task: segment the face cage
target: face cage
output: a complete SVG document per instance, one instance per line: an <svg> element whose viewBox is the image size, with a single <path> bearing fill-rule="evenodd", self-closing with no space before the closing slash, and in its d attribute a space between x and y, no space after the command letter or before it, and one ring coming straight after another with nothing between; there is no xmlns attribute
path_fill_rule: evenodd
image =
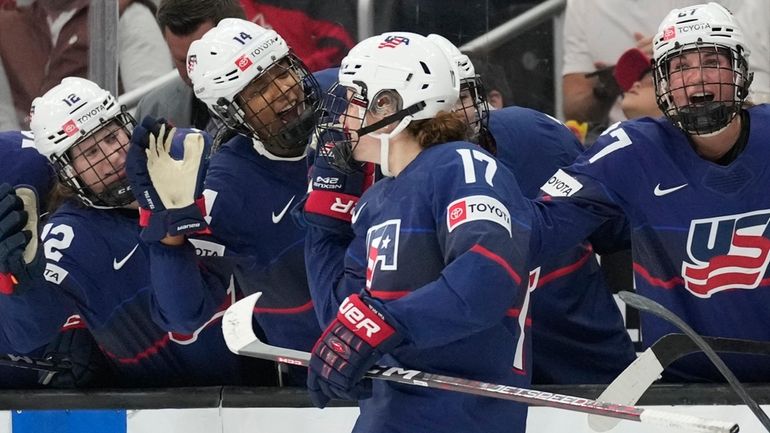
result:
<svg viewBox="0 0 770 433"><path fill-rule="evenodd" d="M741 51L718 44L690 43L681 46L660 60L655 62L653 70L657 105L670 121L684 131L693 135L703 135L716 132L726 127L740 110L747 95L752 76L748 72L747 62ZM712 100L692 103L682 106L675 105L673 93L679 91L684 93L688 101L692 99L691 95L706 93L705 86L719 83L705 82L704 69L726 70L724 67L703 67L703 53L711 54L715 52L729 56L731 60L730 71L733 77L732 83L726 83L719 86L719 94L713 96ZM680 73L681 79L672 83L669 65L672 59L692 51L697 51L699 58L698 66L682 69ZM701 76L700 84L685 85L684 78L692 69L698 69ZM723 96L722 91L723 86L729 86L731 90Z"/></svg>
<svg viewBox="0 0 770 433"><path fill-rule="evenodd" d="M467 90L470 94L473 101L470 105L466 105L460 97L460 103L462 105L455 110L457 112L462 111L464 114L464 119L469 128L468 141L479 144L481 133L488 130L489 116L489 105L486 96L486 92L482 80L478 74L473 79L466 79L461 82L460 89L461 94Z"/></svg>
<svg viewBox="0 0 770 433"><path fill-rule="evenodd" d="M253 79L230 103L223 101L221 114L229 127L243 133L252 134L262 142L268 151L279 156L294 156L303 152L310 136L314 130L317 118L316 112L320 102L320 89L316 80L303 63L291 53L289 55L274 62L261 74ZM274 74L275 78L258 89L248 100L240 95L267 74ZM263 108L256 112L249 108L248 103L254 98L262 98ZM283 74L288 74L292 81L289 87L279 86L276 81L286 79ZM273 92L276 96L270 100L266 99L265 94L269 86L274 86ZM293 100L295 94L302 95L301 99ZM277 107L281 111L275 111Z"/></svg>
<svg viewBox="0 0 770 433"><path fill-rule="evenodd" d="M123 207L135 201L128 180L125 176L108 184L104 183L104 179L100 178L91 184L85 186L80 176L91 169L96 173L95 167L106 161L111 167L111 173L118 173L126 169L122 167L114 167L108 158L119 152L127 152L132 130L136 124L134 118L128 113L123 111L113 118L102 123L100 127L71 147L61 155L52 160L54 167L61 182L77 195L80 200L88 206L98 208L114 208ZM95 133L112 123L117 124L118 130L123 128L127 138L125 143L121 142L107 155L99 143L113 134L111 133L98 142L91 140ZM93 149L100 154L98 159L83 157L90 164L84 170L76 171L72 163L78 156L90 149ZM94 141L92 145L82 149L81 153L70 155L71 151L75 151L77 146L90 140ZM93 187L101 183L104 188L100 193L95 193Z"/></svg>
<svg viewBox="0 0 770 433"><path fill-rule="evenodd" d="M356 119L363 127L365 114L369 103L365 98L355 94L348 100L346 87L337 83L330 88L319 109L319 117L318 126L316 130L318 146L318 156L327 158L330 164L339 171L346 174L351 174L362 170L363 164L353 159L353 151L358 143L359 137L354 137L348 126L351 120ZM348 115L348 104L353 104L360 108L360 117Z"/></svg>

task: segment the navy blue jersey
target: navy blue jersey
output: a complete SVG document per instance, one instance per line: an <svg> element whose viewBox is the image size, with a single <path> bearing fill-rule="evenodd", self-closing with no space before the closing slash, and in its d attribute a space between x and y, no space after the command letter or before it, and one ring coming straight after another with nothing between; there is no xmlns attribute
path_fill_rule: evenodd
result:
<svg viewBox="0 0 770 433"><path fill-rule="evenodd" d="M583 244L546 260L530 264L530 288L534 290L532 304L532 323L533 383L557 383L561 384L610 383L635 357L634 349L619 310L606 283L590 244ZM523 107L507 107L490 113L489 130L496 143L497 158L512 171L525 197L535 199L543 185L559 167L570 165L583 149L574 134L561 123L545 114Z"/></svg>
<svg viewBox="0 0 770 433"><path fill-rule="evenodd" d="M770 280L767 269L770 262L770 197L765 189L770 181L770 147L766 138L770 132L770 106L762 105L748 109L750 126L746 148L734 161L724 167L698 156L683 133L664 119L643 119L621 123L608 129L589 150L571 166L558 172L542 187L552 198L541 202L543 230L533 243L534 253L554 252L581 240L604 221L624 213L630 222L636 287L638 292L665 305L703 335L770 341L770 313L767 306L770 302ZM770 381L770 362L764 357L724 355L725 359L742 381ZM685 359L670 371L673 378L688 380L724 380L700 354ZM656 317L642 314L642 341L648 345L677 328Z"/></svg>
<svg viewBox="0 0 770 433"><path fill-rule="evenodd" d="M384 178L363 194L353 215L354 240L342 239L325 230L309 227L308 275L320 315L330 322L341 299L365 289L385 303L383 308L400 326L406 343L381 359L379 363L516 386L528 386L530 373L529 340L523 330L530 298L526 289L526 253L530 231L529 210L510 172L487 153L471 143L448 143L424 149L396 178ZM361 413L354 432L524 432L527 407L512 402L374 380L372 398L360 401Z"/></svg>
<svg viewBox="0 0 770 433"><path fill-rule="evenodd" d="M203 302L196 304L201 310L214 311L209 321L193 332L182 334L167 332L160 324L169 313L157 304L165 304L162 291L155 293L150 285L150 265L147 248L140 240L136 212L132 210L102 210L82 207L69 200L54 213L43 230L43 241L47 262L44 276L50 283L60 286L75 302L82 318L112 364L122 384L133 386L152 386L242 384L244 379L241 373L242 358L230 353L224 342L219 324L223 311L234 299L234 289L227 294L213 293ZM193 274L165 274L174 284L196 286ZM184 308L189 307L189 301L176 299Z"/></svg>
<svg viewBox="0 0 770 433"><path fill-rule="evenodd" d="M305 231L295 224L290 214L292 206L301 200L307 189L307 169L306 158L278 159L265 152L259 143L243 135L238 135L222 146L211 159L205 182L205 197L212 237L192 240L201 254L214 254L237 258L236 275L242 290L246 295L260 291L264 293L255 309L255 316L270 344L309 352L322 330L315 315L305 274L304 253Z"/></svg>

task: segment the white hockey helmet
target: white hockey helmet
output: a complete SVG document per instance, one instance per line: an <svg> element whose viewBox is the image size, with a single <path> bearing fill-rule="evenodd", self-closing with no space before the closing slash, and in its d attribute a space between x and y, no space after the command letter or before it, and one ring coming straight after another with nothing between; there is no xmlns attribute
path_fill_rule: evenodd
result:
<svg viewBox="0 0 770 433"><path fill-rule="evenodd" d="M653 40L653 70L658 106L673 123L686 132L692 134L710 134L725 128L740 110L754 75L749 72L748 59L750 52L746 44L745 37L742 29L731 12L716 2L711 2L672 10L663 20ZM704 86L684 86L683 82L672 82L669 67L670 61L686 52L721 53L730 57L733 78L730 95L714 95L713 100L692 102L682 106L676 106L672 96L672 91L683 90L689 94L699 93ZM704 69L701 62L698 68Z"/></svg>
<svg viewBox="0 0 770 433"><path fill-rule="evenodd" d="M319 124L322 133L330 133L331 140L321 137L319 141L328 143L318 152L330 151L334 166L344 172L349 172L357 169L359 165L352 159L352 152L358 141L347 130L345 118L351 117L347 109L349 103L361 107L359 120L362 127L355 132L359 138L394 123L399 123L386 137L382 138L380 168L385 175L389 175L387 165L388 139L400 133L413 121L434 118L440 111L451 112L459 97L460 87L457 68L437 45L424 36L406 32L391 32L368 38L358 43L342 61L338 76L339 82L327 94L320 112L331 122ZM378 103L384 95L392 96L396 105L396 111L369 125L367 113L382 113ZM342 98L337 90L339 85L352 92L352 99Z"/></svg>
<svg viewBox="0 0 770 433"><path fill-rule="evenodd" d="M412 109L410 115L412 120L428 119L434 117L440 111L450 111L452 107L459 97L459 75L456 65L450 62L438 46L422 35L404 32L391 32L368 38L355 46L342 61L339 73L339 84L353 90L372 104L381 91L395 91L401 98L402 110Z"/></svg>
<svg viewBox="0 0 770 433"><path fill-rule="evenodd" d="M462 105L457 111L461 108L465 114L465 119L471 129L471 135L468 140L479 143L482 131L488 130L489 106L481 77L476 72L473 64L469 57L461 52L458 47L446 38L437 34L429 34L427 38L441 48L451 61L455 63L459 73L461 96L466 90L472 99L472 103L467 103L464 99L459 100Z"/></svg>
<svg viewBox="0 0 770 433"><path fill-rule="evenodd" d="M318 84L303 63L293 54L283 38L273 30L264 28L250 21L234 18L228 18L221 21L190 46L187 58L188 74L192 82L196 97L202 101L230 128L245 134L252 134L261 141L269 151L279 154L304 148L315 125L315 111L320 102ZM273 110L272 124L260 123L264 116L249 110L247 102L254 97L263 97L260 92L254 95L240 95L244 89L273 67L293 71L294 85L281 96L281 100L297 100L293 107L279 107L281 114ZM284 112L302 110L297 118L282 120ZM304 96L298 98L285 96L293 90ZM280 98L266 101L267 109L274 110L271 104Z"/></svg>
<svg viewBox="0 0 770 433"><path fill-rule="evenodd" d="M100 193L93 192L96 185L85 185L72 164L73 158L69 150L90 137L107 125L114 123L117 128L122 128L129 139L135 122L129 113L123 111L112 94L87 79L76 77L66 77L56 86L33 101L30 112L31 116L30 126L35 138L35 145L38 151L52 162L61 181L75 193L87 205L100 208L122 207L134 201L126 176L99 187ZM126 152L129 140L114 148L114 152ZM123 167L115 167L117 173ZM107 160L111 155L102 155ZM108 179L98 179L100 183Z"/></svg>
<svg viewBox="0 0 770 433"><path fill-rule="evenodd" d="M460 81L474 79L477 77L473 63L470 60L468 56L462 53L459 48L446 38L438 34L429 34L426 38L435 44L457 65L459 77Z"/></svg>

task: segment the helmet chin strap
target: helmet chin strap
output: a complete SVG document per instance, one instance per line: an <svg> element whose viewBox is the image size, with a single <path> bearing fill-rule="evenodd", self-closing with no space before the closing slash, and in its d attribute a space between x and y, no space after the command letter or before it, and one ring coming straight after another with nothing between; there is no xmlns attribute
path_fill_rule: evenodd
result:
<svg viewBox="0 0 770 433"><path fill-rule="evenodd" d="M392 177L393 175L389 168L389 155L390 139L401 133L411 122L413 118L410 115L403 118L395 128L390 133L370 134L374 137L379 138L380 142L380 169L383 175L387 177Z"/></svg>
<svg viewBox="0 0 770 433"><path fill-rule="evenodd" d="M364 126L356 132L361 137L367 135L371 135L376 138L379 138L381 143L380 150L380 166L382 174L388 177L392 177L389 167L388 157L389 153L389 140L403 131L411 122L414 114L422 110L426 106L425 102L421 101L384 118L370 125ZM395 122L399 120L399 124L389 134L373 134L373 132L378 130Z"/></svg>

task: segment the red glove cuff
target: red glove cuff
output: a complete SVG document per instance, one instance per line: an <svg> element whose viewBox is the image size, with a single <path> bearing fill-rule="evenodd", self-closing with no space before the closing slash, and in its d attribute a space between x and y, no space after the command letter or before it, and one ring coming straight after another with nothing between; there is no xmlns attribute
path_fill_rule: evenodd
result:
<svg viewBox="0 0 770 433"><path fill-rule="evenodd" d="M0 273L0 294L6 295L10 295L14 293L14 288L17 282L15 278L12 274L8 273Z"/></svg>
<svg viewBox="0 0 770 433"><path fill-rule="evenodd" d="M144 228L149 226L151 217L153 212L145 208L139 207L139 226ZM203 217L207 216L206 209L205 200L205 196L201 195L198 199L195 200L195 204L200 211ZM197 234L210 234L212 233L208 225L206 228L195 232Z"/></svg>
<svg viewBox="0 0 770 433"><path fill-rule="evenodd" d="M382 316L374 309L360 299L359 295L355 294L347 297L340 306L337 315L337 320L371 346L376 347L395 333L394 328L388 324Z"/></svg>
<svg viewBox="0 0 770 433"><path fill-rule="evenodd" d="M305 211L311 213L319 214L348 222L351 222L353 210L360 197L347 194L322 190L312 190L305 203Z"/></svg>

